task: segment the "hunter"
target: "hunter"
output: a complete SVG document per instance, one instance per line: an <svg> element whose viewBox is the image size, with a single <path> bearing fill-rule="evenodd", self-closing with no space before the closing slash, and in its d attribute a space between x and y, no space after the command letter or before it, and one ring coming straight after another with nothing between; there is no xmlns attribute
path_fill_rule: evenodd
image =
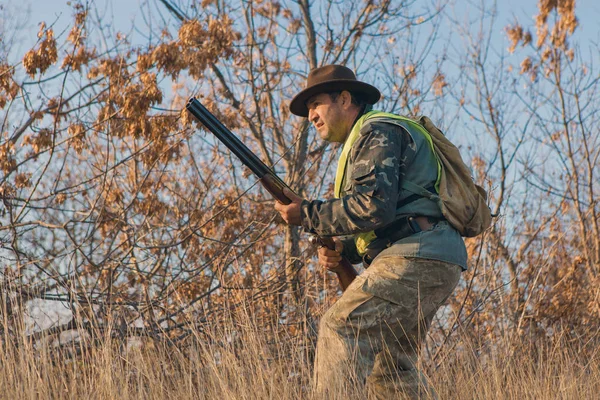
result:
<svg viewBox="0 0 600 400"><path fill-rule="evenodd" d="M351 276L341 297L323 316L320 323L315 364L315 389L317 397L326 397L347 392L347 388L365 385L370 396L383 399L402 398L436 398L435 392L418 366L418 354L436 311L452 293L467 265L467 252L461 235L444 217L438 203L425 196L406 189L411 184L434 194L440 168L432 147L416 122L403 117L371 110L373 104L380 100L380 91L370 84L359 81L352 70L340 65L326 65L309 72L306 88L296 95L290 103L291 113L309 119L322 139L343 144L335 180L335 198L324 200L306 200L287 190L285 194L293 201L288 205L276 203L275 208L288 224L303 227L305 231L324 237L335 237L336 251L323 247L318 250L319 264L330 271L340 272L342 256L354 264L364 262L366 269L359 276Z"/></svg>

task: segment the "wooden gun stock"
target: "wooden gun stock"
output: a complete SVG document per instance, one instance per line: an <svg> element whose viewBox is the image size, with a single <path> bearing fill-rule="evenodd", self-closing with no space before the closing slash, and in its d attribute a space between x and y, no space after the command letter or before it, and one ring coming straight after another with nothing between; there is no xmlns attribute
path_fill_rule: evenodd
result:
<svg viewBox="0 0 600 400"><path fill-rule="evenodd" d="M358 274L353 266L346 258L342 257L342 259L337 269L333 270L336 274L341 287L344 292L346 289ZM310 242L317 245L326 247L331 250L335 250L335 243L333 239L329 237L324 237L314 236L310 238Z"/></svg>

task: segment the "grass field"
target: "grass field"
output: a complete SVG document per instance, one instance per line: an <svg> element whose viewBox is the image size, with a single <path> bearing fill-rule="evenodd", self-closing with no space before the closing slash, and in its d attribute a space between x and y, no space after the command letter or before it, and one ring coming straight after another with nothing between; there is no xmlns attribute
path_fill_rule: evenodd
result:
<svg viewBox="0 0 600 400"><path fill-rule="evenodd" d="M0 372L0 397L7 399L218 399L311 399L311 346L307 345L306 334L293 336L260 326L251 318L244 318L240 323L240 318L210 332L196 332L186 346L174 346L166 342L145 341L142 346L134 341L127 345L121 340L109 339L110 332L96 339L93 346L88 336L64 346L60 352L52 349L57 339L48 338L34 345L23 337L5 334L1 343L2 365ZM595 399L600 397L600 364L596 353L558 339L555 343L508 344L505 340L494 344L493 349L461 340L434 362L424 360L425 370L441 399ZM348 387L346 392L333 398L365 398L362 388Z"/></svg>

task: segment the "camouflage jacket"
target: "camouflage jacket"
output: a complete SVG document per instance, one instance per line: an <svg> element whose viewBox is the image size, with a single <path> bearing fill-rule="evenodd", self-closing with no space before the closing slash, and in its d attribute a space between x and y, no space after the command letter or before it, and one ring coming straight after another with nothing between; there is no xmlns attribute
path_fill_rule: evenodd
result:
<svg viewBox="0 0 600 400"><path fill-rule="evenodd" d="M301 208L303 228L308 232L322 236L343 236L344 254L351 262L356 263L360 261L351 235L380 228L394 221L398 215L419 215L435 217L443 217L439 208L434 202L424 198L418 199L397 211L397 203L412 193L401 193L400 184L405 178L424 187L430 186L437 179L437 165L433 153L423 141L422 135L405 123L388 119L371 119L364 123L347 159L345 178L342 184L342 192L339 199L304 201ZM460 254L448 257L428 254L426 258L433 258L458 264L466 268L466 251L459 250ZM412 246L409 256L421 257L421 252ZM464 249L464 244L458 234L459 242L453 239L451 245L460 244Z"/></svg>

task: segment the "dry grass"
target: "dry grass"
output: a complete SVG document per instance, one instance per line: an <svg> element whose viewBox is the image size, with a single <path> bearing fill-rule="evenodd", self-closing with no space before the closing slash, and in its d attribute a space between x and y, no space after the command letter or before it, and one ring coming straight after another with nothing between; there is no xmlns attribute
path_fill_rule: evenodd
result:
<svg viewBox="0 0 600 400"><path fill-rule="evenodd" d="M474 348L456 355L452 362L442 366L432 375L441 398L494 399L598 399L600 388L600 363L596 355L576 351L572 346L573 345L557 339L556 343L541 346L537 343L508 345L501 340L495 352L485 351L480 348Z"/></svg>
<svg viewBox="0 0 600 400"><path fill-rule="evenodd" d="M51 346L34 346L25 339L4 336L0 350L3 357L0 373L0 397L11 399L52 399L56 398L97 399L310 399L311 371L311 352L303 335L291 336L263 326L247 316L211 332L196 333L195 337L185 348L172 346L167 343L138 346L124 346L115 340L98 338L95 346L89 346L89 339L69 345L60 352L50 350ZM430 378L442 399L594 399L600 392L600 364L595 354L574 349L569 345L523 345L517 350L515 346L499 342L494 352L472 343L462 342L456 347L462 350L454 352L436 369L431 368ZM363 398L363 393L359 388L352 388L340 398Z"/></svg>

